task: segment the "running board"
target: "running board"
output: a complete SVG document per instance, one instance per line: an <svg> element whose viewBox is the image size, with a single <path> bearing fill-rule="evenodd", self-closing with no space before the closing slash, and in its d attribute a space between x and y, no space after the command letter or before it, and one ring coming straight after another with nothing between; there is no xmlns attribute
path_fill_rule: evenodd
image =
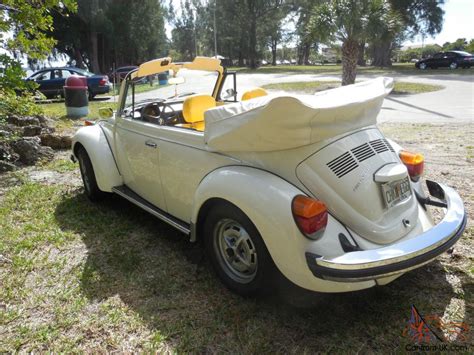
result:
<svg viewBox="0 0 474 355"><path fill-rule="evenodd" d="M190 229L189 225L182 221L172 216L166 212L158 208L141 197L125 185L117 186L112 188L112 192L113 192L124 198L146 211L165 222L174 227L180 231L188 235L190 234Z"/></svg>

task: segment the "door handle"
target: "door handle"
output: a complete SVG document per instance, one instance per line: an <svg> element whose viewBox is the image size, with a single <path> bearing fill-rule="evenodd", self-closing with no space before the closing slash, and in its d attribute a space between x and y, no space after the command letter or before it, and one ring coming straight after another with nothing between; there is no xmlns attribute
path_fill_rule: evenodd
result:
<svg viewBox="0 0 474 355"><path fill-rule="evenodd" d="M157 148L157 144L152 141L147 141L146 140L145 145L149 147L157 149L155 148Z"/></svg>

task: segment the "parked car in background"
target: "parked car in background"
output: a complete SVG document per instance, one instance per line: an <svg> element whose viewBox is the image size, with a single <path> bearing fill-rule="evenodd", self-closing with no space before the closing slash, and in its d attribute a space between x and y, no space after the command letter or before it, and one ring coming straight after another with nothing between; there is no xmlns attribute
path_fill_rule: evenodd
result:
<svg viewBox="0 0 474 355"><path fill-rule="evenodd" d="M128 73L139 68L136 66L124 66L122 67L117 68L113 71L112 71L108 74L110 82L114 82L119 83L125 78Z"/></svg>
<svg viewBox="0 0 474 355"><path fill-rule="evenodd" d="M48 99L59 95L63 96L63 89L66 80L69 76L74 75L83 76L87 78L87 82L89 97L91 99L99 94L104 94L110 92L111 84L109 81L107 76L95 74L82 69L76 68L62 67L64 68L49 68L40 70L34 73L25 80L36 82L39 86L37 90L44 94Z"/></svg>
<svg viewBox="0 0 474 355"><path fill-rule="evenodd" d="M452 69L457 69L458 67L465 68L470 68L474 63L474 56L468 52L460 51L448 51L446 52L441 52L434 54L431 58L422 59L416 62L415 67L423 70L429 68L435 69L439 67L448 67Z"/></svg>

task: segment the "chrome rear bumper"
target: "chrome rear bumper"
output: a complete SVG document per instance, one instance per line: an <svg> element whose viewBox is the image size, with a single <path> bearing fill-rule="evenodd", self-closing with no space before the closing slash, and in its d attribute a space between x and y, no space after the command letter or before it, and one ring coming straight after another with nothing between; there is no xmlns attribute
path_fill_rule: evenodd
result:
<svg viewBox="0 0 474 355"><path fill-rule="evenodd" d="M329 280L348 282L354 282L372 279L378 279L403 273L426 264L455 244L462 234L465 228L467 219L463 203L459 195L450 187L429 181L427 184L431 195L440 199L446 205L447 211L442 221L429 230L411 239L376 249L350 252L338 257L329 258L311 253L306 253L306 257L309 268L316 277ZM440 202L432 203L439 206Z"/></svg>

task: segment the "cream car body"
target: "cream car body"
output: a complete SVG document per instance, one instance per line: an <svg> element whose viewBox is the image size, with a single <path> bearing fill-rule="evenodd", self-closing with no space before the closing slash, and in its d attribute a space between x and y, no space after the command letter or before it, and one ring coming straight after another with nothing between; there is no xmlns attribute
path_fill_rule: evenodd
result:
<svg viewBox="0 0 474 355"><path fill-rule="evenodd" d="M217 59L197 58L193 63L175 64L166 58L144 64L125 81L121 89L120 107L112 116L79 130L73 139L73 151L76 158L80 149L84 149L91 161L98 187L101 191L117 193L185 233L195 242L204 238L204 224L208 212L222 201L227 201L242 211L254 225L279 271L292 282L306 289L323 292L341 292L358 290L388 283L407 271L425 264L451 246L461 236L466 219L462 202L453 189L433 183L429 191L442 201L434 203L446 208L446 216L436 227L430 217L428 205L432 204L423 190L420 182L410 181L410 195L388 210L381 196L380 184L407 178L407 170L398 157L401 147L385 138L375 125L364 121L363 117L376 115L383 99L378 98L372 105L361 103L346 110L348 119L343 128L329 129L325 137L309 137L306 143L293 145L296 139L281 139L281 149L272 148L269 140L252 136L259 128L242 126L239 121L230 129L226 114L246 115L270 104L271 98L252 99L247 106L227 102L221 98L224 82L235 79L226 73ZM134 110L126 112L127 85L134 78L169 70L179 73L183 68L217 73L216 82L211 94L220 105L229 105L228 111L215 109L214 117L206 112L206 128L204 132L179 126L146 122L135 117ZM296 223L292 207L293 200L300 195L323 200L328 208L328 222L321 235L314 239L305 237ZM179 114L182 109L183 101L173 98L170 103ZM350 119L358 107L361 115L354 125ZM349 154L354 161L343 161L339 167L330 167L345 157ZM302 105L300 117L314 109ZM328 127L338 127L332 117L328 122ZM340 171L357 164L350 172ZM282 101L283 107L292 107L288 102ZM295 114L290 111L282 113L289 116ZM370 159L364 156L370 150Z"/></svg>

